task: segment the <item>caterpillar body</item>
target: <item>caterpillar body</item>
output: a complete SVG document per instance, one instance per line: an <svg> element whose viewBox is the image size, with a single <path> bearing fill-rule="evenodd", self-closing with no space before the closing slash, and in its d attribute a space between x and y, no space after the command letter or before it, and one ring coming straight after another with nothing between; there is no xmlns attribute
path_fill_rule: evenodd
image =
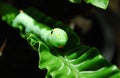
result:
<svg viewBox="0 0 120 78"><path fill-rule="evenodd" d="M68 37L66 32L62 29L60 28L56 28L52 29L49 27L47 25L36 22L33 18L28 15L21 10L19 14L17 15L13 21L12 25L14 26L12 27L16 27L20 25L24 26L26 30L26 32L32 32L39 36L39 38L40 36L43 41L44 39L44 42L50 46L61 48L66 45L67 41L68 41Z"/></svg>

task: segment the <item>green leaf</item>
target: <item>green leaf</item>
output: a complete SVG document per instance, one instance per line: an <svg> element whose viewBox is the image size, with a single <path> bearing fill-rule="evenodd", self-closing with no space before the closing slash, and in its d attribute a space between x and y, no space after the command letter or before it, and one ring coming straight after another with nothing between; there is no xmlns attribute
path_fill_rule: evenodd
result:
<svg viewBox="0 0 120 78"><path fill-rule="evenodd" d="M60 54L60 53L57 55L51 54L55 52L54 50L50 50L50 48L46 46L43 42L39 41L34 35L30 35L27 39L28 41L34 49L38 50L40 58L39 63L39 68L42 69L47 69L48 72L47 73L46 78L119 78L120 76L120 72L116 66L114 65L112 65L105 60L101 55L97 49L93 47L84 46L80 46L80 47L76 49L74 47L74 52L70 53L72 54L67 53L63 55ZM52 51L54 52L51 52Z"/></svg>
<svg viewBox="0 0 120 78"><path fill-rule="evenodd" d="M97 7L104 9L106 9L109 3L109 0L83 0L87 3L89 3Z"/></svg>
<svg viewBox="0 0 120 78"><path fill-rule="evenodd" d="M81 3L83 1L81 0L68 0L72 3Z"/></svg>
<svg viewBox="0 0 120 78"><path fill-rule="evenodd" d="M52 18L47 16L41 12L37 10L35 8L31 8L26 11L30 16L31 16L37 19L37 21L39 21L43 23L52 27L58 27L62 28L66 31L69 36L68 44L63 48L61 49L47 47L45 44L42 43L41 45L41 41L37 40L38 41L37 43L34 41L32 40L31 42L31 39L36 39L32 36L28 38L30 44L32 41L32 46L38 50L40 58L39 63L39 68L42 69L47 69L48 71L46 77L47 78L109 78L109 77L113 78L120 77L120 72L118 68L114 65L113 65L106 61L104 57L102 57L102 56L97 49L93 47L85 46L80 45L80 41L79 41L78 37L72 30L67 27L62 23L53 19ZM34 12L41 18L34 17L34 14L31 14L33 10L34 10ZM39 47L36 47L36 45L39 45ZM36 43L33 43L34 42ZM43 49L40 49L41 48Z"/></svg>
<svg viewBox="0 0 120 78"><path fill-rule="evenodd" d="M58 27L62 28L67 32L68 36L69 39L67 44L64 48L58 49L59 48L48 47L36 34L31 32L29 34L28 32L26 33L25 31L27 27L23 27L22 25L20 25L16 27L20 29L20 32L23 38L26 39L31 46L32 47L37 51L38 51L39 55L39 65L38 65L40 69L47 70L46 78L120 78L120 71L116 66L111 64L105 60L105 59L99 52L96 48L87 46L80 45L80 41L77 35L69 28L62 23L63 22L57 21L55 20L49 17L48 17L42 13L37 11L39 15L37 16L42 16L36 20L42 21L40 22L49 26L51 26L51 28ZM31 13L31 11L35 13L36 12L34 9L30 9L26 11L28 11L28 14ZM11 19L6 19L5 21L11 20ZM32 15L34 16L31 15L33 17L37 14ZM10 17L11 18L11 14ZM7 17L9 18L9 16Z"/></svg>
<svg viewBox="0 0 120 78"><path fill-rule="evenodd" d="M110 0L84 0L85 2L89 4L89 3L93 5L102 9L106 9L108 7L109 1ZM81 0L68 0L72 3L81 3L83 1Z"/></svg>

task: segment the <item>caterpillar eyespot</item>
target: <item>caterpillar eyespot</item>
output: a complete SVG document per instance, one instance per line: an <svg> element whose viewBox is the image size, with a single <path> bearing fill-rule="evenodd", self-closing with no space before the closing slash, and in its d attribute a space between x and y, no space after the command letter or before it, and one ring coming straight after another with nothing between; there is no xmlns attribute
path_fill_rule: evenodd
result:
<svg viewBox="0 0 120 78"><path fill-rule="evenodd" d="M61 48L65 45L68 39L67 35L65 31L59 28L55 28L52 30L52 34L49 36L48 37L48 41L47 42L59 48L60 48L61 45Z"/></svg>
<svg viewBox="0 0 120 78"><path fill-rule="evenodd" d="M41 38L43 38L41 39L45 41L44 42L50 46L57 47L59 48L65 46L67 42L68 38L67 34L64 30L60 28L56 28L52 29L49 27L41 23L36 22L35 20L22 11L20 11L20 12L15 18L13 21L12 26L13 24L13 28L14 27L21 25L23 26L30 31L34 33Z"/></svg>
<svg viewBox="0 0 120 78"><path fill-rule="evenodd" d="M53 29L51 32L51 36L53 33Z"/></svg>

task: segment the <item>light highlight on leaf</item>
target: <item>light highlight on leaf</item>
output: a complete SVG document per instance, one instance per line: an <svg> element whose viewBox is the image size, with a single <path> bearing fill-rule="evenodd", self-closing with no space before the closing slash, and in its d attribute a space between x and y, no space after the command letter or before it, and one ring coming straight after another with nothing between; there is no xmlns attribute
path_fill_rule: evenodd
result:
<svg viewBox="0 0 120 78"><path fill-rule="evenodd" d="M67 32L68 36L69 37L68 42L65 47L61 49L50 47L47 46L35 33L29 32L26 33L25 30L28 28L21 25L15 27L20 29L20 32L23 38L26 39L31 46L32 47L37 51L38 51L39 55L39 68L44 70L47 69L47 71L46 78L82 78L119 78L120 76L120 71L116 66L111 64L105 60L96 48L87 46L80 45L80 41L77 35L69 28L64 25L64 24L49 17L50 20L47 20L46 22L47 16L41 13L39 13L41 17L41 19L39 19L42 23L43 24L51 26L51 28L55 27L62 28ZM10 21L10 19L5 20L8 21ZM34 10L32 9L33 10L29 10L29 12Z"/></svg>
<svg viewBox="0 0 120 78"><path fill-rule="evenodd" d="M100 8L105 9L108 7L109 1L110 0L83 0L87 3L89 3L95 6Z"/></svg>

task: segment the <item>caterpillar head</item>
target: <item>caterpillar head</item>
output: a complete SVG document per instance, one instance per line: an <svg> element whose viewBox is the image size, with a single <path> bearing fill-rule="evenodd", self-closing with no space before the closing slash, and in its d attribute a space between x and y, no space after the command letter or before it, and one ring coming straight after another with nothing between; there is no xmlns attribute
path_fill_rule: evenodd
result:
<svg viewBox="0 0 120 78"><path fill-rule="evenodd" d="M56 28L52 29L48 38L49 45L50 43L51 45L56 47L61 48L64 46L65 46L65 45L67 42L68 38L67 33L63 30L59 28Z"/></svg>

